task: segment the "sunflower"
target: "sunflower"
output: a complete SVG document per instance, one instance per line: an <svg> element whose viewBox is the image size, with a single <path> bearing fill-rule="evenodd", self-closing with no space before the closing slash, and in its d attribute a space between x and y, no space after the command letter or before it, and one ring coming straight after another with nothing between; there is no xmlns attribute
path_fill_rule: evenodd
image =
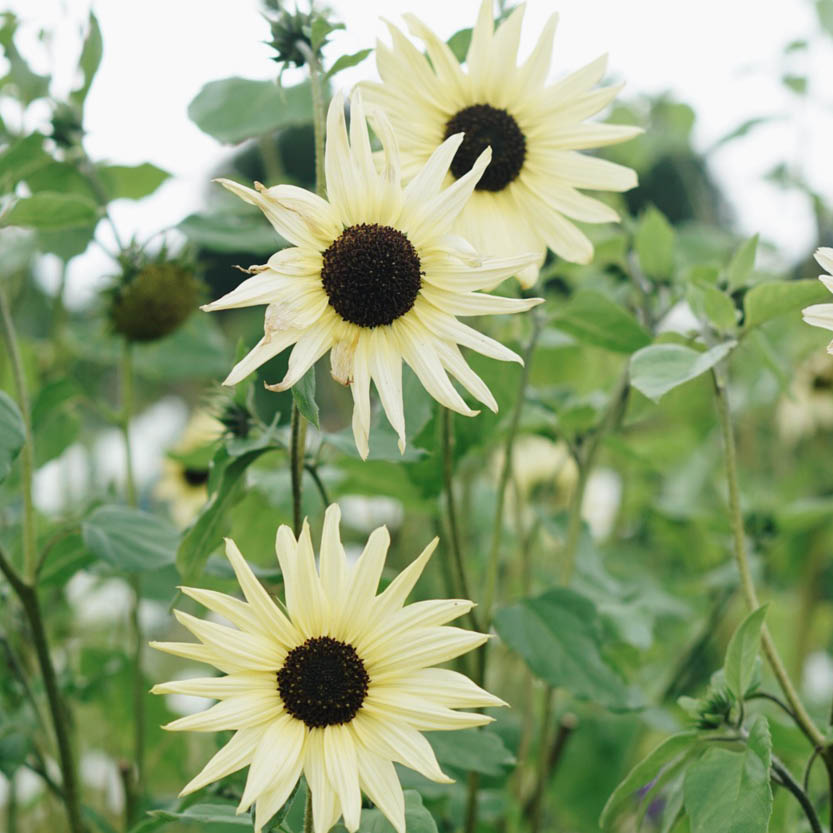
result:
<svg viewBox="0 0 833 833"><path fill-rule="evenodd" d="M424 42L427 57L391 24L392 49L379 41L376 48L377 68L383 83L364 82L367 99L384 109L400 142L403 177L413 177L446 137L462 132L466 135L450 166L450 179L465 177L488 145L494 154L472 197L458 217L453 229L486 255L507 256L523 251L537 251L538 261L517 274L523 286L535 284L547 247L568 262L589 263L594 249L588 238L568 218L592 224L619 220L617 213L606 204L580 193L579 189L626 191L638 184L634 170L578 151L625 141L643 132L638 127L584 122L612 102L622 85L593 89L606 72L606 55L554 84L547 84L557 14L550 17L529 57L518 66L517 56L524 4L519 5L495 32L491 0L483 0L467 54L465 72L446 43L412 15L404 15L411 33Z"/></svg>
<svg viewBox="0 0 833 833"><path fill-rule="evenodd" d="M521 358L507 347L458 321L457 317L526 311L543 300L491 296L480 293L536 260L535 254L522 254L483 260L466 241L449 231L490 161L490 150L482 151L469 173L444 189L445 175L464 139L459 133L441 143L405 189L401 186L397 144L383 115L372 121L384 147L384 164L376 171L361 97L353 95L349 144L345 122L343 98L338 94L329 106L325 166L329 202L291 184L251 189L227 180L219 180L226 188L263 211L277 231L294 245L273 255L266 265L251 268L255 274L230 293L202 309L215 310L266 304L264 337L233 369L223 384L232 385L293 344L284 380L268 388L279 391L291 388L328 349L334 379L351 386L354 401L353 431L360 456L367 457L370 425L370 380L375 383L385 414L398 435L400 452L405 450L405 424L401 376L403 359L413 370L425 388L441 404L463 415L475 415L449 380L450 372L472 396L496 412L497 404L485 383L466 363L458 344L499 360L522 362Z"/></svg>
<svg viewBox="0 0 833 833"><path fill-rule="evenodd" d="M812 325L833 331L833 303L826 304L817 304L806 307L802 311L804 321ZM833 292L833 248L823 247L816 250L815 259L829 274L820 275L819 278L827 289ZM828 344L827 352L833 355L833 340Z"/></svg>
<svg viewBox="0 0 833 833"><path fill-rule="evenodd" d="M165 652L217 666L226 676L174 681L154 686L153 693L205 696L220 701L203 712L172 721L167 730L236 731L231 739L182 790L185 795L249 765L248 775L238 811L243 812L256 803L255 825L257 832L286 801L303 772L311 793L315 833L326 833L341 816L350 832L359 828L362 790L400 833L405 833L404 798L393 762L410 767L433 781L449 783L421 731L458 729L486 724L493 718L454 709L506 705L456 671L431 667L484 644L488 636L444 624L470 611L474 603L458 599L404 603L438 542L436 537L415 560L380 593L376 593L390 540L385 527L373 531L359 560L350 567L340 540L338 507L332 504L325 514L318 570L306 521L297 542L287 525L278 528L276 548L285 586L286 606L279 606L261 586L231 539L225 548L246 602L213 591L183 588L184 593L232 622L236 628L202 620L177 611L177 619L201 641L197 643L150 643Z"/></svg>

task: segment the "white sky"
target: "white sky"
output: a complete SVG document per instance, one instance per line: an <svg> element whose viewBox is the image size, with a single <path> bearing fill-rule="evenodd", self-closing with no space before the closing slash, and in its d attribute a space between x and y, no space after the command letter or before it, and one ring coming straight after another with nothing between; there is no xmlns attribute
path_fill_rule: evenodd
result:
<svg viewBox="0 0 833 833"><path fill-rule="evenodd" d="M780 161L799 161L813 186L833 200L828 154L833 122L831 94L822 81L833 76L833 41L820 37L810 0L780 0L770 5L756 0L628 0L528 0L522 49L529 49L548 14L561 13L552 70L556 78L608 51L611 78L627 80L626 94L669 90L696 109L696 142L702 149L749 117L782 114L786 118L726 147L712 162L738 214L743 232L759 231L782 248L785 258L803 254L814 241L809 207L760 182L760 176ZM230 76L271 78L277 69L265 44L269 32L256 0L92 0L103 31L104 57L86 105L87 148L94 158L129 164L150 161L176 175L153 196L139 203L120 201L112 209L123 238L148 235L201 208L211 166L229 150L198 130L187 118L187 105L206 82ZM76 33L86 18L89 0L7 0L7 5L31 25L18 42L39 72L56 70L54 94L64 94L77 80L71 75L79 45ZM403 12L413 11L444 37L473 22L479 0L387 0L383 3L332 0L347 29L331 43L332 56L373 45L377 35L387 39L379 13L399 24ZM94 288L89 276L111 271L102 253L91 250L73 263L70 275L71 296L79 303ZM778 81L784 71L811 75L811 94L827 98L826 106L803 106ZM810 38L813 48L785 66L781 48L795 38ZM375 74L373 59L336 77L342 88ZM57 31L49 57L34 39L39 27Z"/></svg>

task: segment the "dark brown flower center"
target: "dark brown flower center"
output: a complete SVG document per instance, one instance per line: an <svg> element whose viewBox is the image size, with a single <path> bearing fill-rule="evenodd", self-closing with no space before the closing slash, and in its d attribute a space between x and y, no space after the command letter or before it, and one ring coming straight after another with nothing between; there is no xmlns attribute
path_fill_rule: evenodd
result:
<svg viewBox="0 0 833 833"><path fill-rule="evenodd" d="M404 233L388 226L364 223L346 228L323 254L322 282L330 304L342 319L362 327L371 328L389 324L412 309L421 287L421 266L418 254Z"/></svg>
<svg viewBox="0 0 833 833"><path fill-rule="evenodd" d="M451 172L458 179L470 171L476 160L487 147L492 147L492 159L475 189L499 192L518 177L526 157L526 139L517 122L505 109L499 109L486 104L476 104L459 111L446 123L445 138L461 132L466 135L451 164Z"/></svg>
<svg viewBox="0 0 833 833"><path fill-rule="evenodd" d="M318 728L350 722L362 706L367 693L370 680L363 662L352 645L327 637L317 637L309 639L289 652L283 666L277 673L277 688L287 712L311 728Z"/></svg>

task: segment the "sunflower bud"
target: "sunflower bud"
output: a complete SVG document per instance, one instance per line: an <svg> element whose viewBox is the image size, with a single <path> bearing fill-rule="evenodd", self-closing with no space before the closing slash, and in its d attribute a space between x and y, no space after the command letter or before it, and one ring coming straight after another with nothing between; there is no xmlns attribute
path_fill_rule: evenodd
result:
<svg viewBox="0 0 833 833"><path fill-rule="evenodd" d="M330 22L326 16L328 9L312 9L308 12L302 12L296 7L294 12L288 11L279 0L271 0L265 4L270 11L277 13L275 17L267 16L271 29L272 40L268 43L277 53L272 59L279 63L300 67L308 62L310 55L314 55L321 62L321 50L327 41L327 35L335 29L343 28L343 24Z"/></svg>
<svg viewBox="0 0 833 833"><path fill-rule="evenodd" d="M171 333L180 327L199 303L201 286L192 266L182 262L163 260L126 268L119 283L113 290L109 313L112 329L130 341L141 342L155 341Z"/></svg>
<svg viewBox="0 0 833 833"><path fill-rule="evenodd" d="M84 134L81 116L76 108L68 104L60 102L56 105L51 119L52 137L56 144L63 149L68 149L79 146Z"/></svg>

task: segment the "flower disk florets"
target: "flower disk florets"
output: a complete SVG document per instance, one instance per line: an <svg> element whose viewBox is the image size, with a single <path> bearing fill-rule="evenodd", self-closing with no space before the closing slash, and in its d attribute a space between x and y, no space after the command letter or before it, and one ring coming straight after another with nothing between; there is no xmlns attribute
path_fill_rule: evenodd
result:
<svg viewBox="0 0 833 833"><path fill-rule="evenodd" d="M363 662L352 645L327 637L309 638L301 645L290 651L283 666L277 673L278 690L287 712L310 728L318 728L351 722L361 707L367 694L370 680Z"/></svg>
<svg viewBox="0 0 833 833"><path fill-rule="evenodd" d="M421 288L421 268L419 256L405 234L389 226L363 223L348 227L323 253L322 285L329 298L329 304L345 321L367 328L390 324L412 308Z"/></svg>
<svg viewBox="0 0 833 833"><path fill-rule="evenodd" d="M503 189L518 177L526 158L526 139L517 122L505 109L499 109L486 104L476 104L459 111L447 122L444 138L463 132L464 139L451 164L451 172L458 179L470 171L478 156L488 147L492 148L492 159L475 188L495 192Z"/></svg>

